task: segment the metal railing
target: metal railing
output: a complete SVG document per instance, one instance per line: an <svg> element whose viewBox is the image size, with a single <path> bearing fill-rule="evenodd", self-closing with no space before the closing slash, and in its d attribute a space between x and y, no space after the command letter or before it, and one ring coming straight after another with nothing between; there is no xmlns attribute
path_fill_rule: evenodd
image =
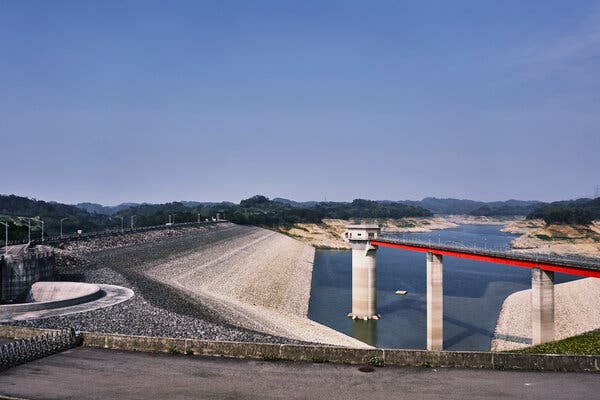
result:
<svg viewBox="0 0 600 400"><path fill-rule="evenodd" d="M170 230L176 228L191 226L202 226L229 222L225 220L219 220L216 221L187 222L158 225L139 227L121 229L121 228L110 229L79 234L61 235L49 236L45 238L43 242L39 239L35 239L30 241L30 245L50 244L69 241L86 240L101 237L116 236L126 234L149 231L156 230ZM14 245L27 244L28 240L14 241L9 240L8 245ZM0 248L4 248L1 244Z"/></svg>
<svg viewBox="0 0 600 400"><path fill-rule="evenodd" d="M12 341L0 346L0 371L8 368L63 351L74 347L78 345L80 341L80 335L72 328L61 330L35 336L30 338Z"/></svg>
<svg viewBox="0 0 600 400"><path fill-rule="evenodd" d="M389 236L383 235L373 240L395 244L404 244L418 247L460 252L488 256L509 259L525 261L545 263L561 265L573 267L600 270L600 258L580 255L562 255L550 253L534 252L529 251L525 252L520 252L515 250L484 245L480 247L476 244L471 245L455 241L428 240L427 241L409 238L400 238L396 236Z"/></svg>

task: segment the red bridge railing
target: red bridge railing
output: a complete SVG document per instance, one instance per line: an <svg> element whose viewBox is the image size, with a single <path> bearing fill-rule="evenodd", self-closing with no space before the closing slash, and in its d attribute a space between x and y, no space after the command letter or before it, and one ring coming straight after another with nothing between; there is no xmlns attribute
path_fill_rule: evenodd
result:
<svg viewBox="0 0 600 400"><path fill-rule="evenodd" d="M513 251L502 251L477 248L472 248L447 244L415 241L383 237L370 241L371 245L421 252L430 252L436 254L453 257L527 268L538 268L549 271L576 275L581 276L600 278L600 259L585 257L566 257L543 254L534 254L520 253Z"/></svg>

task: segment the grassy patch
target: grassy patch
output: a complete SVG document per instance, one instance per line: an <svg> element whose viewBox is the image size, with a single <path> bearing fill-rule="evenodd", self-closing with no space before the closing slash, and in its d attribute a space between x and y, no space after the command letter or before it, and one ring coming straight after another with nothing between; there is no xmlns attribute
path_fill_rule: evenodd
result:
<svg viewBox="0 0 600 400"><path fill-rule="evenodd" d="M600 354L600 330L598 330L558 341L538 345L518 350L513 350L508 352L539 354L568 354L591 355L596 355Z"/></svg>
<svg viewBox="0 0 600 400"><path fill-rule="evenodd" d="M181 354L181 351L176 348L169 348L168 353L172 355L176 355Z"/></svg>
<svg viewBox="0 0 600 400"><path fill-rule="evenodd" d="M368 359L368 365L379 367L383 367L384 365L384 361L381 359L377 357L372 357Z"/></svg>
<svg viewBox="0 0 600 400"><path fill-rule="evenodd" d="M325 358L317 357L313 357L312 360L313 363L329 363L329 360Z"/></svg>

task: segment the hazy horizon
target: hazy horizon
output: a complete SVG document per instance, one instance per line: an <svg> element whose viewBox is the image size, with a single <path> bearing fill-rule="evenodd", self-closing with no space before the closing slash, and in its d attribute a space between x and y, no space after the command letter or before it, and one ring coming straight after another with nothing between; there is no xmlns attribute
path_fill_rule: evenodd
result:
<svg viewBox="0 0 600 400"><path fill-rule="evenodd" d="M113 207L125 204L162 204L176 202L188 202L211 203L229 202L237 204L245 198L234 200L225 199L216 201L199 199L190 199L168 200L163 202L139 201L124 201L116 203L102 203L95 201L83 200L85 201L76 201L62 204L76 205L83 203L98 204L107 207ZM426 196L416 199L385 199L363 198L362 199L377 201L420 201L426 198L434 198L442 200L446 199L463 200L467 200L479 202L500 202L513 200L520 201L534 201L549 202L575 200L581 198L594 198L594 196L588 196L568 198L563 198L546 201L535 199L505 199L483 200L468 198L459 198L432 196ZM327 199L302 199L300 200L288 197L275 195L271 196L265 196L271 200L278 198L300 202L322 202L326 201L339 202L351 202L358 198L337 200ZM48 202L52 202L63 203L56 200L25 196L15 193L0 193L0 195L14 195L23 197L27 197ZM257 193L255 195L265 195L262 193Z"/></svg>
<svg viewBox="0 0 600 400"><path fill-rule="evenodd" d="M162 203L179 199L238 202L257 193L301 201L349 201L355 198L402 200L418 200L429 196L493 201L516 198L550 201L594 196L600 182L598 156L600 145L600 1L423 2L285 1L234 2L179 1L172 3L150 1L96 2L32 1L0 2L0 144L3 159L0 192L72 204L83 202L118 204L124 202Z"/></svg>

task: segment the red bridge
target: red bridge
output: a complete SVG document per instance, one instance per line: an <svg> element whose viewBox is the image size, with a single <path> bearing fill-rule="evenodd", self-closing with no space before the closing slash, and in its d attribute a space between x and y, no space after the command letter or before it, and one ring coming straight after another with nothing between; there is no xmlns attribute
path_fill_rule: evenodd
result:
<svg viewBox="0 0 600 400"><path fill-rule="evenodd" d="M535 254L521 253L517 251L497 251L479 248L473 248L443 244L438 244L418 241L402 240L380 236L376 239L370 241L371 245L394 248L405 250L436 254L446 256L507 265L528 268L538 268L542 270L588 277L600 278L600 260L586 257L566 257L544 254Z"/></svg>
<svg viewBox="0 0 600 400"><path fill-rule="evenodd" d="M532 327L532 344L538 344L554 340L554 272L590 277L600 278L600 259L584 257L567 257L544 254L532 254L513 251L498 251L437 243L413 241L379 236L379 225L348 225L343 239L350 243L352 248L352 312L348 315L353 318L365 319L377 319L381 316L376 312L376 289L375 285L376 251L379 246L426 253L427 283L427 350L443 350L443 257L447 256L532 269L532 293L531 297Z"/></svg>

